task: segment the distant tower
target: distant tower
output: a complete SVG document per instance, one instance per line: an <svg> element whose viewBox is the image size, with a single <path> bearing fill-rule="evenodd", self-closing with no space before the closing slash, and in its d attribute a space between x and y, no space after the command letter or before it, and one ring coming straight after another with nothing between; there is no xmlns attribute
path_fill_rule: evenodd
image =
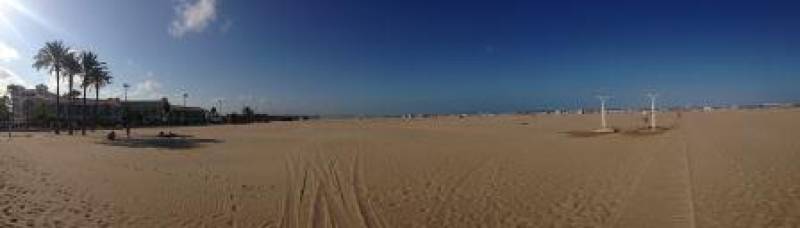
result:
<svg viewBox="0 0 800 228"><path fill-rule="evenodd" d="M655 104L656 98L658 95L654 93L649 93L646 95L650 98L651 104L650 115L650 126L651 130L655 130L657 125L656 124L656 115Z"/></svg>

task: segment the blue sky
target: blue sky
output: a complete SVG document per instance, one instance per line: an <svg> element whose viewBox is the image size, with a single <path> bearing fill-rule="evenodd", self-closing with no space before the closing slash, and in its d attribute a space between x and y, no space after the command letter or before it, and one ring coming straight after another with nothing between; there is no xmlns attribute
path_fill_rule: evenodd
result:
<svg viewBox="0 0 800 228"><path fill-rule="evenodd" d="M527 110L539 108L597 106L594 94L611 94L613 106L645 106L644 92L657 91L668 105L694 105L800 101L800 25L800 3L769 1L480 1L288 0L243 1L233 0L79 0L61 1L39 0L0 0L0 84L19 83L31 86L40 83L54 84L53 78L31 68L33 54L47 41L60 39L76 49L96 51L109 64L116 78L113 85L101 91L102 96L120 97L122 82L133 84L130 96L136 98L168 97L177 102L182 91L190 93L189 104L210 107L223 98L226 111L240 110L247 103L262 111L274 113L354 114L390 114L420 112L459 112Z"/></svg>

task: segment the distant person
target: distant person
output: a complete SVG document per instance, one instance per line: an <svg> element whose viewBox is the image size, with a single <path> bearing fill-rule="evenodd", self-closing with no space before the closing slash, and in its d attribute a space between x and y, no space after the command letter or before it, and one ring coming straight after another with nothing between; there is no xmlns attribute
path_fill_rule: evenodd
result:
<svg viewBox="0 0 800 228"><path fill-rule="evenodd" d="M107 139L111 141L114 141L116 138L116 133L113 131L112 131L107 135Z"/></svg>

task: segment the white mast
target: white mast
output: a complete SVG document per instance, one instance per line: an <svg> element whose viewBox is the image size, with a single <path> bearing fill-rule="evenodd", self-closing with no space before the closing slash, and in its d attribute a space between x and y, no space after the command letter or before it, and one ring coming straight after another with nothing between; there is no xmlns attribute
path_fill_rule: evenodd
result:
<svg viewBox="0 0 800 228"><path fill-rule="evenodd" d="M607 129L606 112L605 106L606 102L610 97L608 96L597 96L597 97L601 102L601 119L602 129Z"/></svg>
<svg viewBox="0 0 800 228"><path fill-rule="evenodd" d="M650 99L651 103L651 107L650 114L651 114L650 119L650 126L651 130L655 130L656 128L656 115L655 104L656 98L658 95L654 93L648 93L647 95Z"/></svg>

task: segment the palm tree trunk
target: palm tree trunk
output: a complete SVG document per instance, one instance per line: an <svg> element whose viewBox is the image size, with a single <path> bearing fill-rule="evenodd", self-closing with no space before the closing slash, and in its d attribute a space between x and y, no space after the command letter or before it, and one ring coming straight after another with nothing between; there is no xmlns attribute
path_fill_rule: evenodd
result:
<svg viewBox="0 0 800 228"><path fill-rule="evenodd" d="M67 115L68 129L69 135L73 135L74 134L73 130L73 126L71 114L73 103L73 98L72 94L73 88L73 76L69 74L68 81L69 79L68 86L69 84L68 97L68 107L66 115Z"/></svg>
<svg viewBox="0 0 800 228"><path fill-rule="evenodd" d="M81 109L82 114L81 115L81 121L82 135L86 136L86 118L87 98L86 94L87 88L89 86L83 85L83 106Z"/></svg>
<svg viewBox="0 0 800 228"><path fill-rule="evenodd" d="M55 68L56 74L56 105L56 109L57 113L56 118L55 132L57 135L60 134L61 116L60 95L60 67L56 66Z"/></svg>

